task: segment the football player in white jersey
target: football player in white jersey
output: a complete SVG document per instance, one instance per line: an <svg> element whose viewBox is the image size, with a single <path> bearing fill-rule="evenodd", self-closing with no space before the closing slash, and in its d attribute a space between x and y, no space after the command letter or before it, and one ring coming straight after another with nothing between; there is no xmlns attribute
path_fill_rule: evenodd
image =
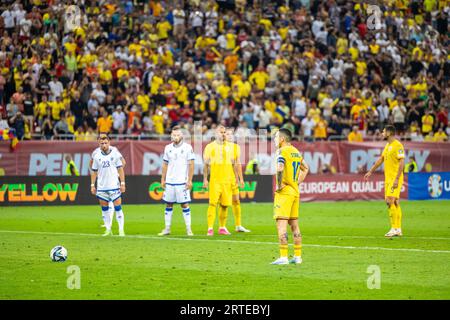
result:
<svg viewBox="0 0 450 320"><path fill-rule="evenodd" d="M104 213L109 215L111 222L112 223L114 215L114 206L112 201L110 201L108 205L109 205L109 207L108 211ZM92 152L89 166L90 168L92 167L93 159L97 153L101 152L100 146ZM103 132L99 133L98 140L105 136L107 136L107 133L101 133ZM121 160L122 160L123 167L125 170L126 163L125 159L122 156ZM118 149L114 146L110 146L111 150L116 151L120 153ZM100 226L106 228L106 225L104 224Z"/></svg>
<svg viewBox="0 0 450 320"><path fill-rule="evenodd" d="M112 149L110 145L110 140L108 134L101 134L99 140L100 152L93 154L91 173L91 193L97 196L102 209L102 214L106 229L104 236L112 235L111 226L113 222L108 213L109 209L108 203L113 202L119 227L119 236L125 236L124 229L124 217L121 205L121 194L125 192L125 177L122 160L122 156L117 149ZM97 180L97 187L95 184Z"/></svg>
<svg viewBox="0 0 450 320"><path fill-rule="evenodd" d="M166 204L165 215L165 228L158 235L162 236L170 234L171 223L173 211L173 204L176 203L181 205L186 226L187 235L192 236L191 223L191 213L189 205L191 201L190 190L192 187L192 179L194 171L194 164L195 156L191 145L183 141L183 134L178 125L172 128L171 137L172 143L166 146L164 150L162 170L161 185L164 190L163 200Z"/></svg>

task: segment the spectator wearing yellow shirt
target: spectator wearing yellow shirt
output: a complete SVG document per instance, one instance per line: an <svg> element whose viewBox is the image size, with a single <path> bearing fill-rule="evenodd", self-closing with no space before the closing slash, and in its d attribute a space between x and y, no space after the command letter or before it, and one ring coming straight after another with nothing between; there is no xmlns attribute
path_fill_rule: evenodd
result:
<svg viewBox="0 0 450 320"><path fill-rule="evenodd" d="M160 135L164 134L164 119L162 110L159 108L158 108L151 118L152 121L154 126L155 133L160 134Z"/></svg>
<svg viewBox="0 0 450 320"><path fill-rule="evenodd" d="M150 101L150 97L141 90L138 95L136 101L137 99L137 104L141 106L142 108L142 112L147 112L149 108Z"/></svg>
<svg viewBox="0 0 450 320"><path fill-rule="evenodd" d="M443 142L448 141L448 138L442 127L440 127L438 131L434 136L434 141L437 142Z"/></svg>
<svg viewBox="0 0 450 320"><path fill-rule="evenodd" d="M316 124L314 128L314 136L317 141L324 140L326 140L327 136L327 130L328 124L326 120L321 117L320 117L319 121Z"/></svg>
<svg viewBox="0 0 450 320"><path fill-rule="evenodd" d="M358 126L353 126L353 128L349 135L348 136L348 141L351 142L363 142L363 138L362 134L358 131Z"/></svg>
<svg viewBox="0 0 450 320"><path fill-rule="evenodd" d="M51 101L47 104L51 107L51 111L52 119L56 121L60 120L61 116L61 112L65 109L64 102L63 104L61 96L57 96L55 101Z"/></svg>
<svg viewBox="0 0 450 320"><path fill-rule="evenodd" d="M424 141L427 142L435 142L435 140L433 131L431 131L425 136Z"/></svg>
<svg viewBox="0 0 450 320"><path fill-rule="evenodd" d="M172 30L172 27L170 23L165 19L163 21L159 21L156 26L158 32L158 36L159 40L166 40L169 36L169 31Z"/></svg>
<svg viewBox="0 0 450 320"><path fill-rule="evenodd" d="M188 94L189 94L188 90L186 86L186 82L184 79L180 81L180 84L176 90L176 94L177 102L181 105L183 105L188 99Z"/></svg>
<svg viewBox="0 0 450 320"><path fill-rule="evenodd" d="M75 132L74 133L75 141L85 141L86 135L86 133L84 131L82 126L79 126Z"/></svg>
<svg viewBox="0 0 450 320"><path fill-rule="evenodd" d="M85 141L96 141L97 139L97 134L95 133L93 128L92 127L88 127L87 131L84 136Z"/></svg>
<svg viewBox="0 0 450 320"><path fill-rule="evenodd" d="M42 95L42 101L38 103L35 107L35 116L37 116L40 123L41 123L48 114L48 109L51 108L49 104L48 99L46 95Z"/></svg>
<svg viewBox="0 0 450 320"><path fill-rule="evenodd" d="M307 114L307 116L311 117L316 124L319 122L321 115L321 110L317 107L317 103L315 101L311 101L311 104Z"/></svg>
<svg viewBox="0 0 450 320"><path fill-rule="evenodd" d="M111 117L106 110L103 110L102 115L103 116L99 118L97 122L97 131L99 132L103 132L107 133L111 132L111 130L113 122Z"/></svg>
<svg viewBox="0 0 450 320"><path fill-rule="evenodd" d="M429 110L426 110L425 114L426 115L422 116L422 132L424 135L431 132L433 128L434 122L434 117L431 115Z"/></svg>
<svg viewBox="0 0 450 320"><path fill-rule="evenodd" d="M255 84L259 90L264 90L269 80L269 76L262 66L260 66L250 75L249 79L250 83Z"/></svg>
<svg viewBox="0 0 450 320"><path fill-rule="evenodd" d="M227 43L226 49L230 50L234 50L236 47L236 37L237 37L234 30L232 29L231 28L225 36Z"/></svg>

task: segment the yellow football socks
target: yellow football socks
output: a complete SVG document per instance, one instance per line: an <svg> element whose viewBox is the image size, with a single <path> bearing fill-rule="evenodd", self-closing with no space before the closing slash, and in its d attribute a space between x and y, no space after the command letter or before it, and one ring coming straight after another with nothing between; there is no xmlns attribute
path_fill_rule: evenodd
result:
<svg viewBox="0 0 450 320"><path fill-rule="evenodd" d="M391 205L389 208L389 216L390 220L391 228L396 228L397 210L397 209L395 205Z"/></svg>
<svg viewBox="0 0 450 320"><path fill-rule="evenodd" d="M402 215L402 211L400 206L399 204L396 208L397 212L395 213L397 213L396 218L396 228L401 229Z"/></svg>
<svg viewBox="0 0 450 320"><path fill-rule="evenodd" d="M294 256L301 257L302 246L301 244L297 245L294 244Z"/></svg>
<svg viewBox="0 0 450 320"><path fill-rule="evenodd" d="M228 209L227 207L219 206L219 227L222 228L226 226L227 215L228 213Z"/></svg>
<svg viewBox="0 0 450 320"><path fill-rule="evenodd" d="M232 209L235 221L235 226L241 226L241 208L239 200L238 202L234 202L232 206Z"/></svg>
<svg viewBox="0 0 450 320"><path fill-rule="evenodd" d="M214 225L216 214L216 207L211 205L208 206L207 215L208 229L212 229Z"/></svg>
<svg viewBox="0 0 450 320"><path fill-rule="evenodd" d="M285 245L280 244L279 249L280 247L280 257L286 257L287 259L288 253L288 246L287 244Z"/></svg>

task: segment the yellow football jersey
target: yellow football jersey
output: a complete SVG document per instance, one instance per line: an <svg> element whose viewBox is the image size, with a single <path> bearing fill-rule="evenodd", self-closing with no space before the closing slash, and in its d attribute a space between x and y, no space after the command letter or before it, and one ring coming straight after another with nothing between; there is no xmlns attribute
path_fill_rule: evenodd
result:
<svg viewBox="0 0 450 320"><path fill-rule="evenodd" d="M398 172L400 160L405 158L405 153L403 145L397 140L395 140L391 143L388 143L385 147L382 154L384 161L385 181L393 181L395 178ZM398 181L403 181L403 170L400 176Z"/></svg>
<svg viewBox="0 0 450 320"><path fill-rule="evenodd" d="M284 168L282 180L282 184L287 185L281 189L280 193L299 197L299 185L298 181L300 170L300 166L303 160L303 158L300 153L296 148L291 145L289 145L279 149L277 152L277 163L284 163Z"/></svg>
<svg viewBox="0 0 450 320"><path fill-rule="evenodd" d="M233 165L240 157L239 152L240 152L239 148L236 148L236 144L229 142L225 142L222 144L220 144L215 141L213 141L206 146L204 150L204 161L209 162L210 166L210 183L231 183L235 180L235 176L234 172Z"/></svg>

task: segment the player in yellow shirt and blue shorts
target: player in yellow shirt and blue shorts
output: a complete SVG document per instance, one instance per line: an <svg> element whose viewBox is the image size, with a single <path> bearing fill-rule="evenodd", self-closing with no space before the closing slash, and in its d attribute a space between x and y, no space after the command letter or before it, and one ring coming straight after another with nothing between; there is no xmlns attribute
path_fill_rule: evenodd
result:
<svg viewBox="0 0 450 320"><path fill-rule="evenodd" d="M290 131L282 128L275 133L274 140L277 150L276 189L274 197L274 219L276 219L280 251L280 258L271 263L275 265L282 265L292 263L298 264L302 263L301 253L302 241L300 229L298 224L299 204L300 200L299 185L305 178L309 169L300 153L295 147L291 145L292 135ZM294 240L294 258L288 261L288 240L287 225L290 225Z"/></svg>
<svg viewBox="0 0 450 320"><path fill-rule="evenodd" d="M384 149L382 154L370 170L366 173L365 177L366 181L380 165L384 162L385 178L385 199L389 213L391 228L385 236L390 238L396 236L402 236L401 224L402 216L402 211L399 202L400 194L403 183L403 177L405 153L403 145L395 138L395 127L389 125L384 128L382 135L388 142Z"/></svg>
<svg viewBox="0 0 450 320"><path fill-rule="evenodd" d="M226 129L223 125L219 125L216 129L216 140L210 143L205 147L203 157L204 161L203 180L203 188L206 189L209 187L209 205L207 213L208 229L207 236L214 236L213 228L215 220L217 206L219 208L219 228L218 233L224 235L228 235L232 234L226 229L226 223L228 207L232 205L232 184L236 182L238 159L234 144L227 142L225 137L226 133ZM210 178L208 182L208 174Z"/></svg>

